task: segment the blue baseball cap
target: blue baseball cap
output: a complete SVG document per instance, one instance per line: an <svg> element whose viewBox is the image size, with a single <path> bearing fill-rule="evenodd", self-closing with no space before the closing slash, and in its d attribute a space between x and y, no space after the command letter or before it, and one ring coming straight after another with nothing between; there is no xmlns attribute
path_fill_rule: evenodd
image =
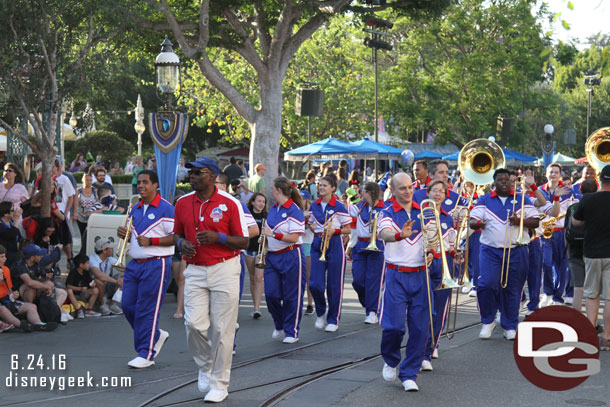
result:
<svg viewBox="0 0 610 407"><path fill-rule="evenodd" d="M194 161L186 163L185 166L187 169L194 168L200 168L198 169L206 168L213 172L213 173L217 175L221 172L215 160L207 157L199 157Z"/></svg>
<svg viewBox="0 0 610 407"><path fill-rule="evenodd" d="M47 251L42 249L37 245L33 244L28 244L23 250L23 254L25 258L29 258L33 256L45 256L47 253Z"/></svg>

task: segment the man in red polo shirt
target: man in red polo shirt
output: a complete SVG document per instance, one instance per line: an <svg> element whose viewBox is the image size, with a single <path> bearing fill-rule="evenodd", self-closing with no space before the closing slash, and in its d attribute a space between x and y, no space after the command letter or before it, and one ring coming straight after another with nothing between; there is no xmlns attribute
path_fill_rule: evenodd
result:
<svg viewBox="0 0 610 407"><path fill-rule="evenodd" d="M230 195L215 186L216 178L220 171L215 161L206 157L200 157L195 161L187 163L190 183L194 191L177 200L175 212L175 239L183 254L187 267L184 272L185 281L184 296L184 316L187 334L187 344L199 369L198 383L199 391L206 393L205 402L222 402L228 395L229 380L236 323L238 312L240 265L239 251L248 247L249 237L242 205Z"/></svg>

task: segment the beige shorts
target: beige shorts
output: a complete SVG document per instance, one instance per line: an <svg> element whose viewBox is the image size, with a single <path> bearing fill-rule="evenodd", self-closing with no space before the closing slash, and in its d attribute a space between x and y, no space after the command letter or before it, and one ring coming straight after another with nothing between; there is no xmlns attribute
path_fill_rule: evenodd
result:
<svg viewBox="0 0 610 407"><path fill-rule="evenodd" d="M584 257L585 266L584 297L592 299L598 298L601 294L603 298L609 298L610 290L610 258L597 258L593 259Z"/></svg>

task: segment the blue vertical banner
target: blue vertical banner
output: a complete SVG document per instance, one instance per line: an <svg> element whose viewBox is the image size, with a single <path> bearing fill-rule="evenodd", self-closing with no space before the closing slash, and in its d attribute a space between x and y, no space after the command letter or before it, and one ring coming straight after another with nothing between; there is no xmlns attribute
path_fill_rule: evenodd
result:
<svg viewBox="0 0 610 407"><path fill-rule="evenodd" d="M553 162L556 145L555 141L552 140L550 135L547 134L541 144L543 156L542 157L545 170Z"/></svg>
<svg viewBox="0 0 610 407"><path fill-rule="evenodd" d="M188 130L188 114L177 112L157 112L149 114L149 127L154 146L155 153L157 164L157 171L159 182L160 193L162 198L173 204L173 201L176 183L177 169L183 142L186 138Z"/></svg>

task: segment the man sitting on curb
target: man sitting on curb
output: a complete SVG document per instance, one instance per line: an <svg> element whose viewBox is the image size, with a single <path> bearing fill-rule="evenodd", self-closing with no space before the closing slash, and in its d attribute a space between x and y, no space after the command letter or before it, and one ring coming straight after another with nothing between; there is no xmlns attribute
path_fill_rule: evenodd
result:
<svg viewBox="0 0 610 407"><path fill-rule="evenodd" d="M13 291L13 287L9 268L4 265L6 261L6 248L0 244L0 316L0 320L7 322L9 325L17 327L21 329L25 332L31 332L32 330L43 331L53 331L57 326L57 322L42 323L35 304L21 301L19 301L19 291ZM21 321L18 316L24 316L27 318Z"/></svg>
<svg viewBox="0 0 610 407"><path fill-rule="evenodd" d="M112 297L120 287L122 290L123 278L113 273L112 267L117 262L116 258L112 257L114 245L109 239L102 237L95 242L95 253L89 257L90 271L93 275L95 279L96 285L99 291L97 300L101 304L100 309L102 315L108 315L112 314L119 315L123 313L119 303L107 299Z"/></svg>
<svg viewBox="0 0 610 407"><path fill-rule="evenodd" d="M76 318L81 319L88 317L96 317L101 315L100 313L93 311L93 307L97 298L99 291L89 272L89 258L83 254L78 254L74 259L75 268L69 274L66 280L66 285L68 292L69 301L73 306L76 311ZM88 301L88 306L85 311L79 305L79 301Z"/></svg>

